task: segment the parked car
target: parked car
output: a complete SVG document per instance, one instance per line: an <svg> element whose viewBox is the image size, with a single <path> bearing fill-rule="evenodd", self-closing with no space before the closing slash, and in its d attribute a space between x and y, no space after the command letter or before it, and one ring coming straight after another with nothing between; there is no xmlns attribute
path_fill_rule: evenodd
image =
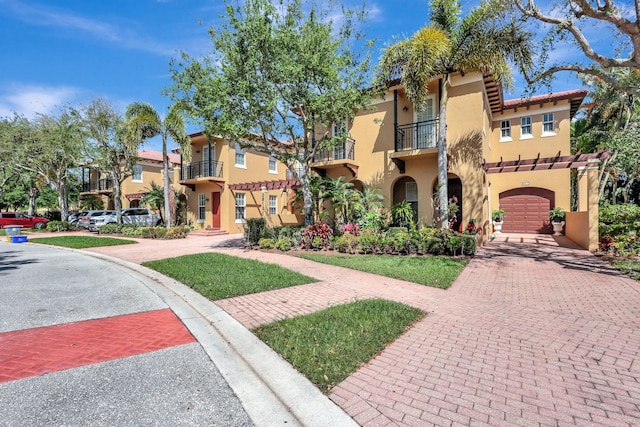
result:
<svg viewBox="0 0 640 427"><path fill-rule="evenodd" d="M90 222L91 218L97 216L103 215L108 211L102 210L89 210L84 213L84 215L78 217L76 224L77 227L81 228L88 229Z"/></svg>
<svg viewBox="0 0 640 427"><path fill-rule="evenodd" d="M0 212L0 228L11 225L19 225L25 228L30 228L41 229L45 228L49 221L45 218L41 217L28 215L23 213L13 212Z"/></svg>
<svg viewBox="0 0 640 427"><path fill-rule="evenodd" d="M121 211L123 225L124 224L131 224L143 226L154 226L162 224L161 223L160 215L152 213L150 209L146 208L126 208ZM108 211L108 213L92 217L88 227L89 231L98 231L99 227L111 223L117 223L116 211Z"/></svg>
<svg viewBox="0 0 640 427"><path fill-rule="evenodd" d="M70 224L75 224L80 216L81 216L85 215L87 211L70 211L67 220Z"/></svg>

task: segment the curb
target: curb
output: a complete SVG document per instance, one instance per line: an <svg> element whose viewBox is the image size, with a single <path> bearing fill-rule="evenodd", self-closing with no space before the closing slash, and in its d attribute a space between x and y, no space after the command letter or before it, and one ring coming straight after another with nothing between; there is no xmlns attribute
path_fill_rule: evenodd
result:
<svg viewBox="0 0 640 427"><path fill-rule="evenodd" d="M80 250L60 247L60 249L76 252L113 263L140 276L140 282L158 295L180 319L201 345L239 399L248 414L256 426L279 426L284 425L317 427L332 426L358 426L356 422L278 354L261 341L246 328L215 304L185 285L146 267L114 257Z"/></svg>

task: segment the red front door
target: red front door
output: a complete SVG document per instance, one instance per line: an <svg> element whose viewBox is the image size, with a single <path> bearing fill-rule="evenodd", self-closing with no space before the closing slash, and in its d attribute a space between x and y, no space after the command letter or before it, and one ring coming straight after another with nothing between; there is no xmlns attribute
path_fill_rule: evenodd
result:
<svg viewBox="0 0 640 427"><path fill-rule="evenodd" d="M220 194L219 192L216 192L212 193L212 211L213 217L212 228L220 228Z"/></svg>

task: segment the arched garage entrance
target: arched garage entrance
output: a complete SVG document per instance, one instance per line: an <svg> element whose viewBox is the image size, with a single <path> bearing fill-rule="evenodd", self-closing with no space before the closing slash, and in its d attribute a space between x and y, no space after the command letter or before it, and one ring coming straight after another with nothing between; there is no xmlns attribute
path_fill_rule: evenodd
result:
<svg viewBox="0 0 640 427"><path fill-rule="evenodd" d="M526 233L549 234L553 232L552 227L548 218L549 210L555 207L555 192L543 188L527 187L523 187L505 191L499 194L499 207L505 211L505 217L502 229L503 232L512 233Z"/></svg>

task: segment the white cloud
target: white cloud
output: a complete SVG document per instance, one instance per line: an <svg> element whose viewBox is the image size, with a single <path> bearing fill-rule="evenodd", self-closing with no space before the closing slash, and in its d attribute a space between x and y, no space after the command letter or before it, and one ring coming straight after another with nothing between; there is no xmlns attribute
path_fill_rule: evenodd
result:
<svg viewBox="0 0 640 427"><path fill-rule="evenodd" d="M126 28L122 28L116 25L85 17L66 10L40 4L30 4L17 0L0 0L0 2L4 7L3 13L8 14L21 21L34 26L54 27L83 33L97 39L112 43L131 49L144 51L164 55L172 55L176 49L146 37L141 36Z"/></svg>
<svg viewBox="0 0 640 427"><path fill-rule="evenodd" d="M33 118L37 113L44 114L54 113L56 109L76 99L80 92L77 88L66 86L60 86L56 87L20 84L15 85L7 86L4 92L0 92L0 117L12 116L14 112L29 118Z"/></svg>

